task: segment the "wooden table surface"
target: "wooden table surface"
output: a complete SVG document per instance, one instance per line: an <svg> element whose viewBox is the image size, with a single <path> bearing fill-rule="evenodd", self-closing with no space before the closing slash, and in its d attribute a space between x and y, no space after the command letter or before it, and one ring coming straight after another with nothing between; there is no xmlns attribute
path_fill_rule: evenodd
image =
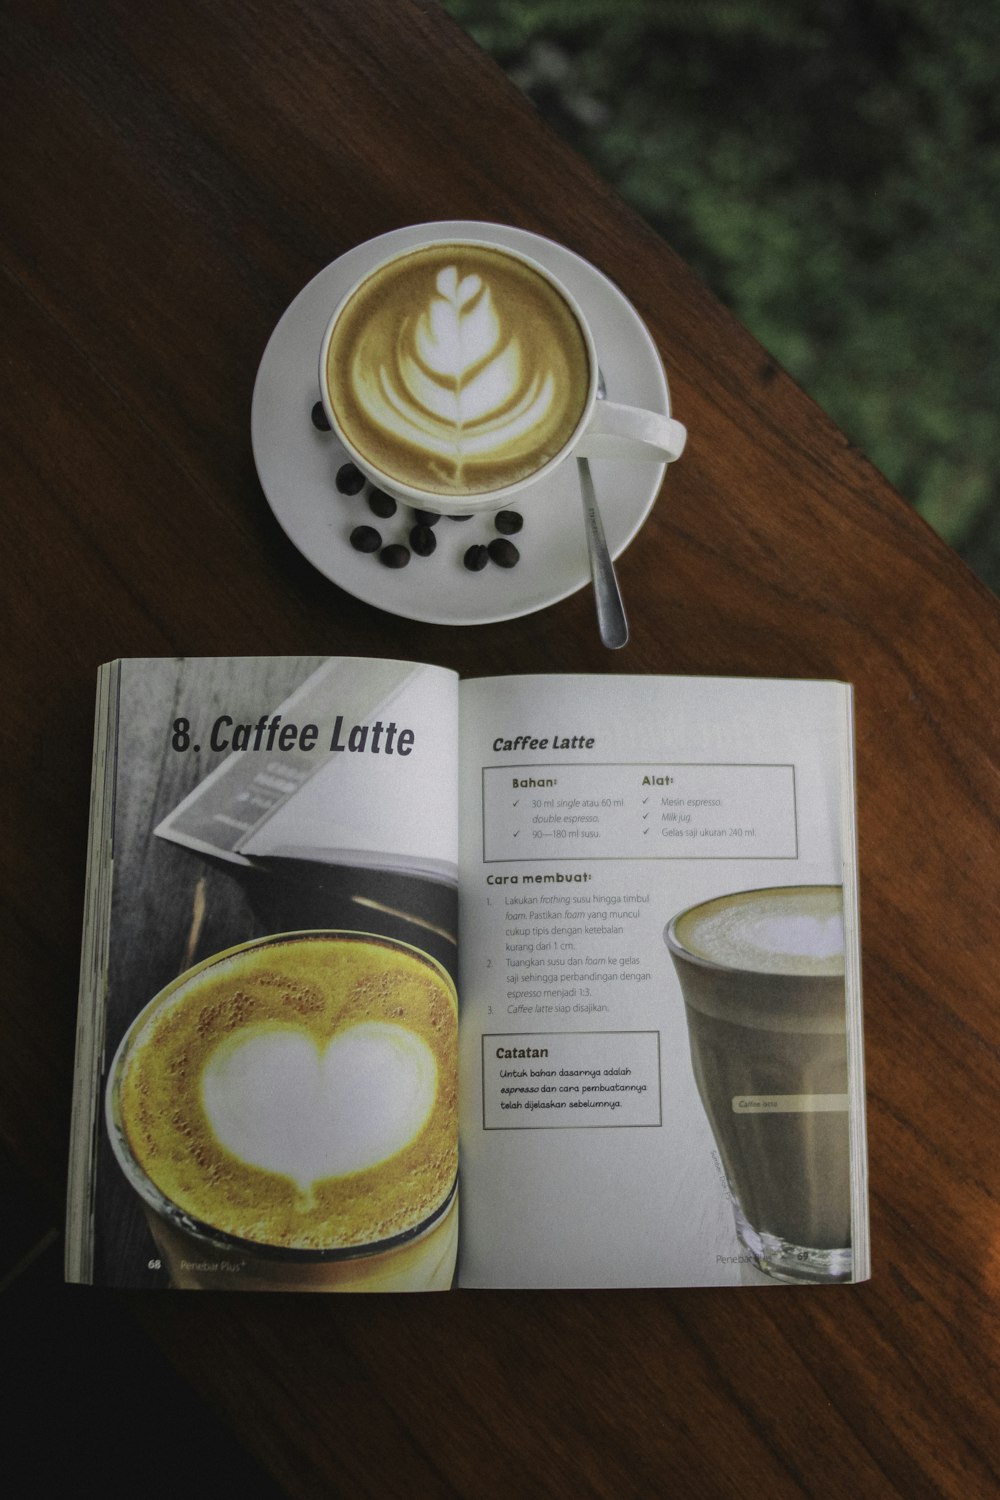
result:
<svg viewBox="0 0 1000 1500"><path fill-rule="evenodd" d="M985 1496L998 1494L997 1293L1000 1282L995 732L1000 695L997 603L652 232L543 125L528 104L431 0L160 0L8 0L1 23L4 116L4 461L5 829L2 1167L13 1344L23 1377L15 1432L43 1430L34 1458L40 1482L61 1457L132 1493L119 1472L143 1453L146 1493L177 1493L176 1420L204 1446L188 1492L326 1496ZM873 1260L872 1282L847 1289L454 1294L444 1298L184 1297L62 1288L60 1244L85 856L95 667L114 656L232 653L413 655L470 674L547 670L837 677L856 683ZM315 273L352 245L405 223L452 218L490 219L549 235L598 265L633 301L662 352L690 445L619 570L634 633L620 654L599 646L588 590L527 618L475 628L412 624L340 592L292 548L274 519L257 480L248 436L251 393L260 355L281 312Z"/></svg>

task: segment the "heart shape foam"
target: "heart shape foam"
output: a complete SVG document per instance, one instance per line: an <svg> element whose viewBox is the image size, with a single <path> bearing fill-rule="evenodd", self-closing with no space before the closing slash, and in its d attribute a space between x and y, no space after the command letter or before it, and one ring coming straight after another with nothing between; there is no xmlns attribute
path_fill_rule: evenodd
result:
<svg viewBox="0 0 1000 1500"><path fill-rule="evenodd" d="M291 1026L269 1025L247 1028L221 1044L209 1058L202 1077L202 1102L212 1129L221 1145L249 1165L289 1177L306 1193L323 1179L359 1172L390 1158L416 1138L432 1110L437 1090L437 1065L433 1052L419 1036L402 1026L383 1022L362 1022L343 1031L322 1048L307 1031Z"/></svg>

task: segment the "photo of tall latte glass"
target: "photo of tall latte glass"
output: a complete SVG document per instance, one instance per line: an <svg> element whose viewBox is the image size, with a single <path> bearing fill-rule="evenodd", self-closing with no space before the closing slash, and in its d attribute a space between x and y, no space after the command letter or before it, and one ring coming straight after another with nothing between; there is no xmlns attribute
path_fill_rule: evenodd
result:
<svg viewBox="0 0 1000 1500"><path fill-rule="evenodd" d="M445 1291L452 1283L457 1241L457 995L444 967L417 948L370 934L330 930L273 935L229 949L184 972L149 1002L126 1032L110 1071L106 1100L108 1131L119 1165L140 1199L159 1255L174 1287L304 1291Z"/></svg>
<svg viewBox="0 0 1000 1500"><path fill-rule="evenodd" d="M711 899L676 915L664 933L683 992L694 1075L730 1187L739 1239L762 1270L780 1281L838 1282L852 1279L849 1112L842 890L834 886L803 886L743 892Z"/></svg>

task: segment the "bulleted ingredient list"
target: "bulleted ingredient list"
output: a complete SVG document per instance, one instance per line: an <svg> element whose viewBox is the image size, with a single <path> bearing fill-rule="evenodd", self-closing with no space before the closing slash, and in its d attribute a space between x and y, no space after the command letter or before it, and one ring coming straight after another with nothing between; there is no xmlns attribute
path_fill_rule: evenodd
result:
<svg viewBox="0 0 1000 1500"><path fill-rule="evenodd" d="M660 765L604 763L484 767L482 772L484 861L571 859L707 858L796 859L797 851L793 765Z"/></svg>

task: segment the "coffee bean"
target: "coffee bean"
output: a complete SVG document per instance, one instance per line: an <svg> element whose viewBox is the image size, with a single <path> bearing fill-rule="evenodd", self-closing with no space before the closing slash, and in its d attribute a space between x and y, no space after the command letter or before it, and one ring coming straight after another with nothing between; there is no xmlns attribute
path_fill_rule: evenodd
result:
<svg viewBox="0 0 1000 1500"><path fill-rule="evenodd" d="M362 525L354 528L350 535L350 544L357 550L364 553L376 552L381 545L381 536L377 530L370 526Z"/></svg>
<svg viewBox="0 0 1000 1500"><path fill-rule="evenodd" d="M321 431L331 431L331 425L321 401L317 401L313 406L311 410L311 419L314 426Z"/></svg>
<svg viewBox="0 0 1000 1500"><path fill-rule="evenodd" d="M395 499L382 490L373 488L368 498L369 507L375 515L381 518L388 518L394 515L397 509L397 503Z"/></svg>
<svg viewBox="0 0 1000 1500"><path fill-rule="evenodd" d="M336 476L336 486L341 493L352 496L358 494L364 487L366 481L361 471L353 463L347 462L338 469Z"/></svg>
<svg viewBox="0 0 1000 1500"><path fill-rule="evenodd" d="M504 535L510 535L517 534L523 527L523 518L519 513L509 510L502 510L496 514L494 523L497 531Z"/></svg>
<svg viewBox="0 0 1000 1500"><path fill-rule="evenodd" d="M467 549L464 555L464 566L471 571L480 571L485 568L489 559L489 555L486 547L482 545L473 545Z"/></svg>
<svg viewBox="0 0 1000 1500"><path fill-rule="evenodd" d="M410 551L401 544L392 544L383 548L379 555L380 562L392 569L404 568L410 561Z"/></svg>
<svg viewBox="0 0 1000 1500"><path fill-rule="evenodd" d="M417 522L421 525L432 527L436 525L440 519L439 513L431 511L415 509L413 513Z"/></svg>
<svg viewBox="0 0 1000 1500"><path fill-rule="evenodd" d="M504 568L513 568L519 560L520 555L516 546L504 537L498 537L491 541L488 547L489 555L495 563Z"/></svg>
<svg viewBox="0 0 1000 1500"><path fill-rule="evenodd" d="M410 545L414 553L423 557L431 555L437 546L435 534L429 525L421 524L414 525L409 534Z"/></svg>

